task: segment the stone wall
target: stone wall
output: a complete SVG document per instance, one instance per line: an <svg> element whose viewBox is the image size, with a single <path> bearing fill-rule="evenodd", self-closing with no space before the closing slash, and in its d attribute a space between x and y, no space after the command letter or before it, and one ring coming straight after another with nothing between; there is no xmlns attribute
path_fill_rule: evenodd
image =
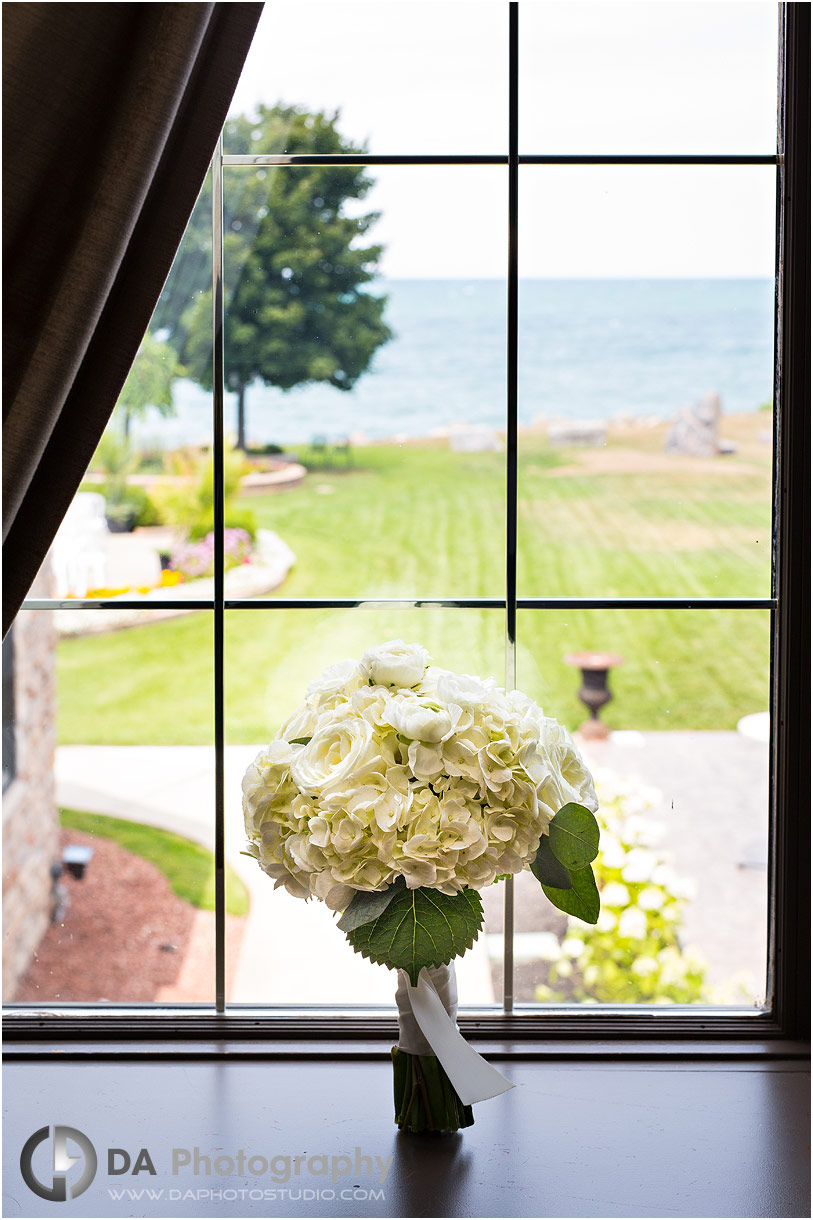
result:
<svg viewBox="0 0 813 1220"><path fill-rule="evenodd" d="M55 797L54 767L56 738L55 630L51 611L22 610L13 625L14 662L15 774L3 796L3 999L13 1001L16 987L52 917L51 865L59 856L59 820ZM42 570L33 585L29 596L50 596L48 571Z"/></svg>

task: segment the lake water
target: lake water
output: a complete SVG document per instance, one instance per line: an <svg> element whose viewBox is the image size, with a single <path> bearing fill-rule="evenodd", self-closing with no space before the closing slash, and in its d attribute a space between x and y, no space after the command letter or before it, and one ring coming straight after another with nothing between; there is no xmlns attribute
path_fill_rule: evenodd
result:
<svg viewBox="0 0 813 1220"><path fill-rule="evenodd" d="M773 331L773 283L769 280L526 280L520 282L519 376L519 421L528 424L539 418L608 419L622 415L668 417L709 390L720 394L724 412L750 412L772 397ZM505 427L505 284L495 280L401 280L382 282L375 290L388 294L387 320L396 337L377 352L371 369L349 393L318 384L285 393L256 384L247 391L247 436L257 442L298 443L320 434L329 439L362 433L372 439L398 436L421 436L458 421ZM184 380L175 384L176 417L161 422L153 413L134 430L135 440L167 446L202 441L211 433L211 396ZM235 427L234 395L226 395L226 428Z"/></svg>

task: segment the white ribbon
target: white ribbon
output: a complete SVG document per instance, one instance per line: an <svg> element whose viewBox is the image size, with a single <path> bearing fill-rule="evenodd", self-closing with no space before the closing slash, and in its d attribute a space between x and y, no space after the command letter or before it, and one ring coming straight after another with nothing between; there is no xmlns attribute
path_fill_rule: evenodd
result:
<svg viewBox="0 0 813 1220"><path fill-rule="evenodd" d="M412 987L405 971L399 970L396 996L399 1018L399 1049L414 1055L436 1055L464 1106L502 1094L514 1086L467 1043L460 1033L456 1024L457 996L454 963L431 969L421 969L417 987Z"/></svg>

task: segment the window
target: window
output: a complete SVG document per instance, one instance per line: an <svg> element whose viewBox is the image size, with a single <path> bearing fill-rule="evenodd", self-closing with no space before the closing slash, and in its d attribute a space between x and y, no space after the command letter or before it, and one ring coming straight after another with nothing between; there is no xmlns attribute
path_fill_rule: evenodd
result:
<svg viewBox="0 0 813 1220"><path fill-rule="evenodd" d="M642 749L674 788L702 765L724 800L727 782L740 772L757 791L753 829L726 864L740 888L706 907L706 927L726 921L728 907L758 906L759 916L714 947L721 958L750 939L763 976L736 999L675 986L657 1010L646 1000L646 966L631 1006L610 978L601 1006L577 1007L566 953L551 964L553 932L528 911L520 881L506 884L504 904L488 894L489 1005L471 982L469 1025L496 1035L537 1036L542 1031L629 1034L652 1025L671 1035L713 1029L748 1036L788 1029L789 844L786 709L799 694L786 669L794 598L784 514L803 483L803 451L786 448L804 404L792 396L791 335L800 295L786 262L791 230L781 224L789 164L773 145L770 78L731 74L741 100L715 112L703 64L667 52L681 19L670 11L659 34L638 5L589 6L600 23L604 66L616 63L605 110L583 105L577 55L587 6L474 5L462 55L450 58L441 33L458 31L461 5L451 5L435 48L420 47L427 81L398 147L371 140L369 151L296 153L287 146L295 115L267 148L238 120L228 122L174 274L186 292L186 315L174 318L166 292L153 323L155 342L207 315L216 322L197 352L197 381L165 428L168 437L210 403L215 473L211 504L214 567L211 588L185 606L207 611L211 642L180 626L160 684L145 694L122 646L100 651L113 718L122 699L145 700L130 729L135 743L151 718L193 749L214 722L212 774L210 831L199 845L211 849L214 913L207 926L217 965L212 986L184 998L228 1013L235 1031L256 1029L254 1009L276 997L278 1031L336 1033L335 1018L324 1011L295 1012L325 996L330 1009L344 1008L325 987L264 990L291 950L255 942L261 961L243 1008L228 1002L244 893L231 861L226 799L238 780L237 752L284 713L319 667L379 638L421 639L442 664L506 678L576 725L582 715L576 691L598 681L589 656L605 654L610 687L636 723L625 738L586 747L595 766L622 774L624 750ZM410 528L370 495L355 464L361 427L376 439L379 405L359 387L354 425L308 434L303 420L324 420L322 389L261 394L230 313L261 265L271 185L282 181L316 213L326 205L313 170L374 175L392 211L392 264L406 280L418 234L443 272L421 297L413 285L391 292L392 324L415 348L382 347L380 359L427 435L440 417L447 433L416 452L413 498L436 518ZM256 503L263 522L307 540L313 571L293 574L272 596L225 579L229 431L248 447L256 439L254 484L309 467L309 505ZM707 399L668 435L663 412L645 433L635 369L648 360L676 403L708 368L715 346L736 367L723 396L751 412L732 411L736 437L715 433L719 406ZM178 601L150 594L149 607L98 593L57 604L56 617L175 613ZM353 55L397 82L378 8L367 6L367 22L353 24ZM369 484L395 494L412 438L368 447ZM448 62L462 90L482 80L465 131L432 93ZM276 237L292 254L279 278L294 289L317 253L281 215ZM753 764L730 718L771 708L773 737ZM665 739L682 734L727 731L727 760L718 776L719 745L678 753ZM65 689L80 716L82 686L70 674L100 663L85 644L64 657ZM646 341L646 321L669 311L684 358ZM574 64L566 106L550 95L556 37ZM451 364L464 391L441 418L431 391ZM343 1015L341 1029L369 1033L387 1027L382 1012ZM372 200L359 188L354 249L366 241ZM642 50L626 67L605 53L608 37L629 48L634 35ZM303 930L328 958L335 947L315 915ZM424 366L418 323L432 334L442 364ZM414 36L414 5L393 5L404 39ZM594 419L596 367L613 408ZM304 462L272 460L277 443L298 444ZM181 1032L212 1029L205 1009L188 1014ZM796 95L783 40L786 117ZM669 445L678 450L684 486L674 492ZM165 1029L158 1011L140 1014L139 1029ZM265 20L279 34L286 6L269 6ZM689 90L692 101L676 115L665 99ZM635 816L609 780L607 804ZM777 406L757 416L753 385ZM582 269L593 261L603 276L585 289ZM268 909L282 926L287 914L268 889ZM496 391L505 409L498 426L489 414ZM657 99L641 123L640 89ZM26 613L41 614L55 603L31 598ZM769 6L747 6L768 30ZM689 808L703 781L680 789ZM188 786L171 829L181 833ZM341 59L341 30L324 34ZM476 414L455 427L458 403ZM199 273L214 266L209 299ZM726 24L721 10L692 20ZM744 102L753 102L753 122L740 123ZM344 530L346 551L336 559L335 538ZM273 410L274 436L261 433Z"/></svg>

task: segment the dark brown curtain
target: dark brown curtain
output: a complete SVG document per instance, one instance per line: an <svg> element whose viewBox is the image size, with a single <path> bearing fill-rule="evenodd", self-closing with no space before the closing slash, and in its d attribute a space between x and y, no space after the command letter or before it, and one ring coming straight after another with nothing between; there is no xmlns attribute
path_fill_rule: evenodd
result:
<svg viewBox="0 0 813 1220"><path fill-rule="evenodd" d="M18 3L3 6L4 296L3 632L4 636L45 556L104 429L139 346L205 176L263 5L258 3Z"/></svg>

